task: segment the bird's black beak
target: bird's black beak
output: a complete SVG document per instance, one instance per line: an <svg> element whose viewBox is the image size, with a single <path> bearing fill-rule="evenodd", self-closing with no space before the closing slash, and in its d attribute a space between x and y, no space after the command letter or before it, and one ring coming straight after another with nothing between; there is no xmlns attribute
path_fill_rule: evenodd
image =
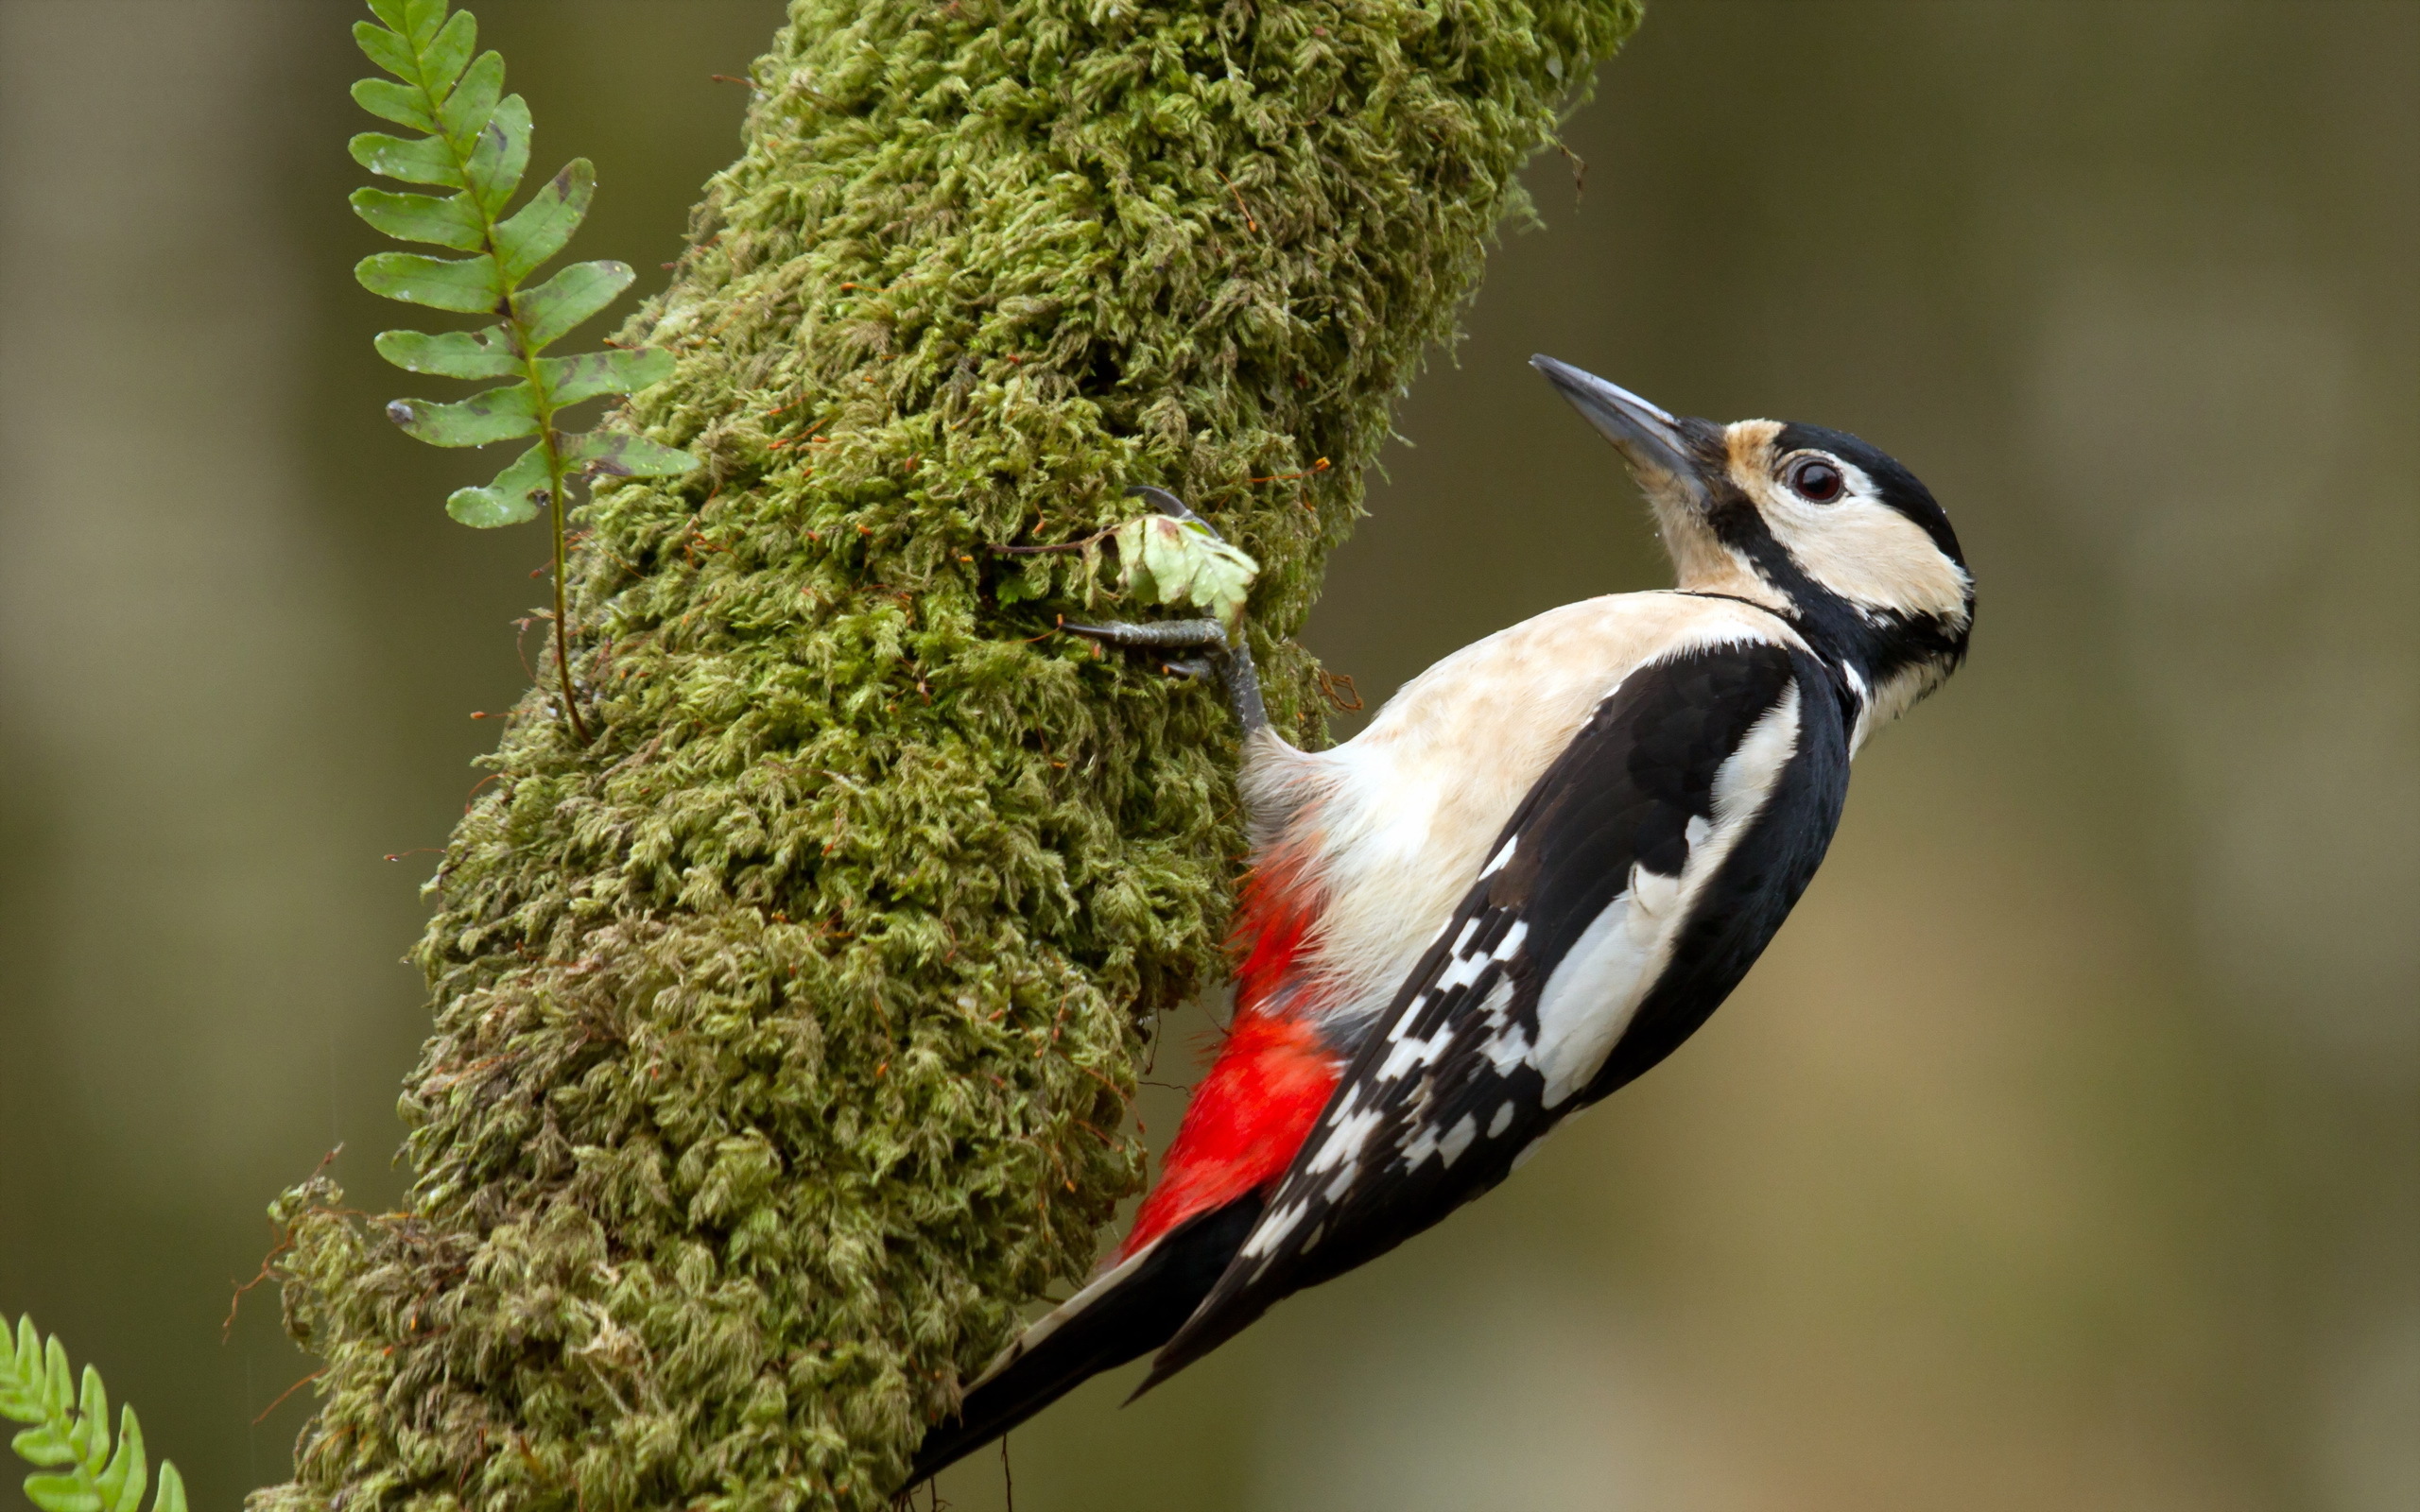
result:
<svg viewBox="0 0 2420 1512"><path fill-rule="evenodd" d="M1695 502L1703 502L1706 491L1699 464L1681 420L1632 392L1575 367L1541 354L1530 361L1621 453L1642 486L1652 494L1661 484L1676 490Z"/></svg>

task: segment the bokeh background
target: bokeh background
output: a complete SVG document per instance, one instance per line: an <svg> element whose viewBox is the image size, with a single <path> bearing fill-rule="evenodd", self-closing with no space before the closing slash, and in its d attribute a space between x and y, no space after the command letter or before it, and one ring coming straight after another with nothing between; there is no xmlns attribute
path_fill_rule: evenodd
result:
<svg viewBox="0 0 2420 1512"><path fill-rule="evenodd" d="M1573 1126L1487 1203L1366 1270L1301 1298L1169 1387L1120 1413L1126 1375L1095 1383L1011 1440L1017 1505L1051 1509L2297 1509L2402 1512L2420 1506L2420 14L2412 4L1660 3L1566 136L1530 173L1545 228L1507 237L1458 352L1420 384L1306 639L1374 700L1440 653L1560 601L1664 581L1639 507L1603 447L1520 363L1548 350L1692 414L1812 420L1859 431L1910 462L1951 509L1982 584L1975 660L1949 689L1868 749L1831 862L1747 986L1672 1062ZM271 1242L262 1205L327 1152L365 1207L399 1196L392 1100L426 1020L404 951L423 919L417 889L476 774L470 765L527 676L513 623L542 597L540 536L463 531L439 506L480 463L409 444L379 414L411 382L375 361L368 336L395 318L347 273L378 241L348 213L352 8L333 0L0 0L0 1313L26 1309L104 1369L211 1508L282 1474L309 1394L262 1291L220 1337L231 1293ZM585 255L668 260L700 182L734 152L745 65L780 18L776 0L488 0L475 8L536 112L541 166L589 154L603 177ZM961 1509L1003 1504L1001 1466L986 1455L943 1480ZM1208 1007L1177 1029L1156 1075L1181 1082ZM1152 1088L1142 1116L1165 1137L1182 1096Z"/></svg>

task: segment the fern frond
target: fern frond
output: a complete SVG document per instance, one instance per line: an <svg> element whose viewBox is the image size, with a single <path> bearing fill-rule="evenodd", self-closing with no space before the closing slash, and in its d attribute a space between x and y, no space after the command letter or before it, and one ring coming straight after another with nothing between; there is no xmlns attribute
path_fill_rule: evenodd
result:
<svg viewBox="0 0 2420 1512"><path fill-rule="evenodd" d="M0 1324L0 1418L30 1425L12 1438L14 1452L42 1469L24 1481L25 1493L42 1512L140 1512L149 1479L141 1427L131 1406L123 1408L114 1442L110 1430L108 1399L99 1373L88 1364L81 1374L80 1391L73 1388L69 1357L56 1335L44 1342L29 1316L20 1316L12 1350ZM171 1462L161 1463L151 1512L187 1512L182 1477Z"/></svg>
<svg viewBox="0 0 2420 1512"><path fill-rule="evenodd" d="M532 117L522 96L503 94L504 62L496 51L476 52L476 24L468 10L449 14L446 0L368 0L377 21L354 24L361 51L389 77L357 81L352 95L369 112L423 135L361 132L349 145L357 163L381 177L454 192L443 196L362 187L350 197L356 215L389 237L471 254L458 259L394 250L363 258L354 276L371 292L430 309L495 317L499 322L476 333L386 332L375 342L382 356L412 372L457 378L514 380L458 402L396 399L387 412L409 435L435 445L461 448L534 437L532 444L487 486L458 489L446 500L449 515L466 524L486 528L521 523L547 507L553 528L557 661L567 715L585 740L565 661L562 602L564 488L569 475L673 475L698 466L695 456L636 436L602 431L565 436L555 425L561 410L596 397L631 394L670 375L674 358L663 350L610 351L549 359L544 351L617 299L635 278L629 266L613 260L578 263L527 289L524 282L562 250L584 218L595 195L595 169L585 158L571 162L509 215L529 161Z"/></svg>

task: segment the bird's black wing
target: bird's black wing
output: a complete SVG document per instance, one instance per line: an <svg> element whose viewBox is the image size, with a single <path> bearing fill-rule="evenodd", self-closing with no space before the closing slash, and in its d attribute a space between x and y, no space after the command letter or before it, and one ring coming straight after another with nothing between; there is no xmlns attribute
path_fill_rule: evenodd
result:
<svg viewBox="0 0 2420 1512"><path fill-rule="evenodd" d="M1624 678L1526 796L1491 850L1488 865L1362 1047L1250 1236L1207 1298L1157 1358L1145 1390L1246 1327L1281 1297L1376 1257L1495 1185L1558 1120L1609 1088L1616 1042L1651 1026L1667 1053L1728 993L1795 900L1827 843L1845 780L1845 746L1830 673L1798 646L1753 640L1693 650L1647 664Z"/></svg>

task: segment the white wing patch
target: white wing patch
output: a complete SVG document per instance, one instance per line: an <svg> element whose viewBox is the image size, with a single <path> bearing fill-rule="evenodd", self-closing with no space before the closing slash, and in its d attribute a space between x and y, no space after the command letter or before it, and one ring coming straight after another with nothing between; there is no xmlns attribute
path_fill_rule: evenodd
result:
<svg viewBox="0 0 2420 1512"><path fill-rule="evenodd" d="M1593 1079L1666 964L1696 893L1714 875L1771 797L1799 741L1800 692L1794 679L1715 773L1712 823L1693 818L1686 831L1688 855L1679 877L1667 876L1634 866L1628 885L1589 926L1547 978L1537 1007L1538 1043L1532 1059L1545 1077L1544 1107L1558 1107Z"/></svg>

